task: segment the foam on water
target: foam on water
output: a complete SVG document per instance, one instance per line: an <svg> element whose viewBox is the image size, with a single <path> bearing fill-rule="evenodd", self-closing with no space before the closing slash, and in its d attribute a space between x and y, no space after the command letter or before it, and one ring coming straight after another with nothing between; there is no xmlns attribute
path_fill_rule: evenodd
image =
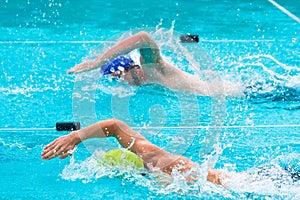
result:
<svg viewBox="0 0 300 200"><path fill-rule="evenodd" d="M63 170L61 174L61 177L66 180L71 180L73 181L79 179L83 181L85 183L97 181L99 179L103 177L116 178L123 178L127 180L129 179L129 180L135 177L138 178L142 178L145 171L143 170L139 170L131 171L128 169L118 166L112 167L105 164L101 159L105 154L105 152L103 151L95 151L92 155L92 156L83 161L77 162L75 160L73 156L71 160L70 159L70 164L66 166Z"/></svg>
<svg viewBox="0 0 300 200"><path fill-rule="evenodd" d="M246 99L253 103L258 103L265 104L269 108L281 108L291 110L299 109L300 93L300 67L296 66L290 66L283 63L278 60L274 57L270 55L266 54L258 54L254 55L245 57L240 57L237 61L226 63L223 70L224 76L229 77L236 77L242 81L245 88L245 92Z"/></svg>
<svg viewBox="0 0 300 200"><path fill-rule="evenodd" d="M98 158L105 154L101 151L96 151L92 156L85 160L80 162L76 162L73 157L69 165L65 166L60 176L66 180L80 180L84 183L95 182L103 178L122 179L123 182L130 182L136 185L145 187L157 194L174 194L192 197L204 197L208 195L217 196L221 196L229 198L255 197L283 197L287 199L292 199L300 196L298 193L300 185L300 180L293 180L291 176L291 172L287 170L286 166L292 166L300 169L300 158L299 154L279 156L268 163L259 167L250 169L244 172L227 172L229 178L223 180L224 187L218 186L206 181L206 176L209 164L205 162L198 167L184 173L173 170L172 176L170 176L158 171L149 173L143 170L130 171L121 167L109 167L101 164ZM185 177L189 177L191 173L199 178L192 184L187 182Z"/></svg>
<svg viewBox="0 0 300 200"><path fill-rule="evenodd" d="M274 87L281 86L287 88L292 88L299 92L300 76L299 78L300 72L300 68L296 66L289 66L279 61L275 58L270 55L260 54L257 55L240 58L238 62L234 62L227 64L229 68L225 69L225 73L234 74L240 77L246 86L256 85L257 83L266 84L266 85L261 92L268 92L271 90L275 93ZM254 94L257 91L253 90Z"/></svg>
<svg viewBox="0 0 300 200"><path fill-rule="evenodd" d="M300 195L298 193L300 185L300 180L292 174L298 171L300 166L299 159L299 154L288 154L290 155L279 156L265 164L256 168L252 168L244 172L240 173L233 173L230 175L230 179L225 180L224 183L228 188L240 193L251 193L260 195L279 196L284 197L288 199L293 198ZM298 161L294 160L298 157Z"/></svg>

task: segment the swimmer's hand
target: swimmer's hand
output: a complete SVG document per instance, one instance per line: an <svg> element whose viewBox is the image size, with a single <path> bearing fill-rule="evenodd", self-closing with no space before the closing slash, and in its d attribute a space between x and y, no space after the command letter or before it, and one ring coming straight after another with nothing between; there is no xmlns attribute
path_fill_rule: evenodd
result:
<svg viewBox="0 0 300 200"><path fill-rule="evenodd" d="M77 132L73 132L67 135L63 136L62 136L56 139L52 142L47 145L44 149L41 156L42 156L42 159L49 160L58 156L61 158L59 159L63 159L71 155L71 152L69 151L73 150L76 145L81 141L79 136Z"/></svg>
<svg viewBox="0 0 300 200"><path fill-rule="evenodd" d="M75 66L69 70L68 69L67 74L76 73L77 73L93 69L94 68L97 66L95 62L93 61L92 61L88 60L90 61L85 61Z"/></svg>

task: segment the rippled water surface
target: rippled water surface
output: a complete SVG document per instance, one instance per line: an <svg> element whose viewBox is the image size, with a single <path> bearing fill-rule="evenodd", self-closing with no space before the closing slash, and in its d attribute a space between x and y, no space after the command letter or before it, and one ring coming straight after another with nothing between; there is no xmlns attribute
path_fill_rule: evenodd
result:
<svg viewBox="0 0 300 200"><path fill-rule="evenodd" d="M300 168L300 80L299 23L267 1L238 2L234 1L125 1L88 1L84 4L80 1L28 1L16 2L8 0L1 2L0 21L0 101L0 149L1 199L150 199L154 198L169 199L299 199L300 180L296 179ZM111 117L119 118L142 133L152 142L171 152L186 156L199 164L198 175L200 180L194 185L187 184L181 174L174 173L174 181L170 183L166 177L141 171L130 171L120 168L99 167L96 157L102 152L118 146L114 139L87 141L79 145L73 157L63 160L56 159L49 161L41 160L40 153L46 144L64 133L53 131L4 131L13 128L53 128L58 121L80 121L82 126ZM77 63L101 53L119 39L134 33L140 30L148 30L161 47L163 57L179 68L211 81L216 78L224 81L241 83L244 88L244 96L236 98L216 99L173 91L158 85L147 85L139 88L130 86L122 81L100 78L97 70L79 75L66 75L66 71ZM208 165L237 173L228 185L228 189L208 183L205 178ZM199 44L183 44L179 42L180 34L199 34ZM277 1L295 16L300 16L298 3ZM218 129L206 128L209 126L226 126Z"/></svg>

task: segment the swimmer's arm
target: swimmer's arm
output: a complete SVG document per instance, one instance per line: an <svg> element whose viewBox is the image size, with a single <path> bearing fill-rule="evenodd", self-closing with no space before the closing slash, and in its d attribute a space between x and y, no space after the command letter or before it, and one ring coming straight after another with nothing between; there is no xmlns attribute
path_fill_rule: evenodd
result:
<svg viewBox="0 0 300 200"><path fill-rule="evenodd" d="M91 70L100 66L101 66L107 62L121 55L127 54L135 49L151 48L156 50L160 48L158 46L156 43L148 33L142 31L118 43L94 60L90 61L86 61L82 63L77 65L68 71L67 73L75 73L82 72L87 70ZM160 58L159 54L158 53L158 58Z"/></svg>
<svg viewBox="0 0 300 200"><path fill-rule="evenodd" d="M228 173L224 172L226 171L218 170L210 169L209 171L208 169L207 180L207 181L212 182L212 183L220 185L225 186L223 183L224 180L228 178Z"/></svg>
<svg viewBox="0 0 300 200"><path fill-rule="evenodd" d="M162 85L170 89L199 95L216 97L220 97L224 96L229 97L242 97L244 89L240 83L234 83L220 80L216 79L217 80L204 81L195 75L182 71L176 67L175 67L169 63L164 61L163 64L164 73L157 76L157 82Z"/></svg>
<svg viewBox="0 0 300 200"><path fill-rule="evenodd" d="M184 92L201 95L207 96L211 96L208 84L205 82L201 80L196 76L185 72L177 68L166 62L164 62L164 75L157 76L158 78L158 83L172 90L174 90Z"/></svg>
<svg viewBox="0 0 300 200"><path fill-rule="evenodd" d="M67 154L62 154L62 152L67 152L73 149L77 145L83 141L92 138L102 138L106 137L113 136L112 134L115 130L116 128L116 124L114 119L110 119L112 120L106 120L96 123L93 124L78 131L71 132L70 134L63 136L60 137L56 139L52 142L47 145L42 153L42 159L46 159L49 160L58 156L60 156L60 158L65 158L69 155Z"/></svg>
<svg viewBox="0 0 300 200"><path fill-rule="evenodd" d="M123 122L119 120L115 119L108 119L110 120L105 120L94 124L80 130L58 138L46 146L42 154L42 158L48 160L60 156L60 158L65 158L71 155L67 153L63 154L61 152L67 152L73 149L76 145L85 140L92 138L96 138L115 137L123 147L128 149L135 153L149 151L153 151L159 148L149 142L141 135L133 130L127 125Z"/></svg>

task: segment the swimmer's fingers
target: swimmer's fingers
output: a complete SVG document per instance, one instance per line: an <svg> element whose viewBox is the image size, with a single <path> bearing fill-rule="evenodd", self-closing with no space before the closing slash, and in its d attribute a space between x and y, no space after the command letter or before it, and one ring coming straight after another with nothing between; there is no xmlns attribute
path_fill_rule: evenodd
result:
<svg viewBox="0 0 300 200"><path fill-rule="evenodd" d="M61 159L65 158L71 155L70 151L74 149L74 145L65 144L61 145L62 144L57 144L56 146L52 146L47 149L47 150L43 152L42 156L42 160L43 159L49 160L54 158L58 156L60 156Z"/></svg>
<svg viewBox="0 0 300 200"><path fill-rule="evenodd" d="M56 140L55 138L55 140L44 147L44 151L50 148L51 148L56 145L56 144L59 139L58 137Z"/></svg>
<svg viewBox="0 0 300 200"><path fill-rule="evenodd" d="M61 138L56 139L56 140L45 147L43 152L42 153L42 159L44 159L48 160L53 158L57 156L58 154L59 149L60 151L59 139Z"/></svg>
<svg viewBox="0 0 300 200"><path fill-rule="evenodd" d="M70 145L69 144L65 145L61 147L60 148L57 152L57 155L55 157L59 155L61 159L63 159L73 154L71 154L71 153L75 146L74 144Z"/></svg>
<svg viewBox="0 0 300 200"><path fill-rule="evenodd" d="M91 69L95 67L95 65L93 61L86 61L84 62L79 64L75 66L69 70L68 69L67 74L76 73L77 73Z"/></svg>
<svg viewBox="0 0 300 200"><path fill-rule="evenodd" d="M75 67L73 68L72 68L66 72L68 73L66 74L70 74L75 72L76 71Z"/></svg>
<svg viewBox="0 0 300 200"><path fill-rule="evenodd" d="M47 158L50 154L50 152L52 152L55 148L57 140L56 140L52 142L45 147L42 153L42 157L43 159Z"/></svg>
<svg viewBox="0 0 300 200"><path fill-rule="evenodd" d="M67 157L72 155L72 150L74 149L74 145L73 147L70 147L65 150L60 152L60 159L62 159L67 158Z"/></svg>
<svg viewBox="0 0 300 200"><path fill-rule="evenodd" d="M68 158L66 157L73 155L69 153L66 153L59 156L61 157L58 158L63 159Z"/></svg>
<svg viewBox="0 0 300 200"><path fill-rule="evenodd" d="M57 152L56 148L49 148L42 153L42 159L49 160L55 157L56 156L57 156L56 152Z"/></svg>
<svg viewBox="0 0 300 200"><path fill-rule="evenodd" d="M68 136L63 136L61 137L60 137L56 139L44 147L44 152L43 153L48 151L50 149L54 149L52 148L58 145L58 142L59 144L62 139L63 141L65 137L66 137Z"/></svg>
<svg viewBox="0 0 300 200"><path fill-rule="evenodd" d="M48 160L56 157L63 154L68 153L69 153L70 150L74 149L75 145L77 145L80 141L75 138L79 136L78 135L76 132L72 132L71 134L64 136L61 137L53 141L53 142L46 146L42 154L42 159L44 159Z"/></svg>

